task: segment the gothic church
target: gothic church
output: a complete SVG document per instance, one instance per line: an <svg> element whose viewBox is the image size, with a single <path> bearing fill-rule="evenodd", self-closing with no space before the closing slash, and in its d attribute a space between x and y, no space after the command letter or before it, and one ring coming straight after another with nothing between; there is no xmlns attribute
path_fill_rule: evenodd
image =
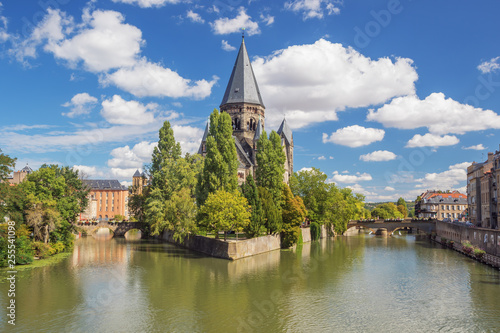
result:
<svg viewBox="0 0 500 333"><path fill-rule="evenodd" d="M246 181L246 177L250 172L254 177L257 166L256 154L257 150L257 143L265 127L265 109L259 89L248 55L243 37L241 45L224 95L220 107L220 112L226 112L232 117L233 132L239 164L238 169L238 179L240 183ZM284 152L286 156L284 180L288 184L289 178L293 172L293 134L284 118L277 132L280 136ZM207 124L198 153L204 157L206 154L206 142L209 126Z"/></svg>

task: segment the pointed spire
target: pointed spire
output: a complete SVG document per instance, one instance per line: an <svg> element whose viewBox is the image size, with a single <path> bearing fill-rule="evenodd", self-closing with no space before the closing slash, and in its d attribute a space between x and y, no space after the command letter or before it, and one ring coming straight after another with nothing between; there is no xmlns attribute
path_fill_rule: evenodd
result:
<svg viewBox="0 0 500 333"><path fill-rule="evenodd" d="M254 138L254 142L255 141L259 140L261 135L262 135L262 124L260 116L259 117L259 118L255 132Z"/></svg>
<svg viewBox="0 0 500 333"><path fill-rule="evenodd" d="M141 174L138 169L137 169L133 176L133 178L137 177L141 177Z"/></svg>
<svg viewBox="0 0 500 333"><path fill-rule="evenodd" d="M290 128L287 123L285 118L284 118L277 132L281 137L282 133L284 137L287 141L289 145L293 143L293 134Z"/></svg>
<svg viewBox="0 0 500 333"><path fill-rule="evenodd" d="M249 59L244 40L244 36L243 35L241 45L228 83L221 105L222 106L229 103L249 103L264 106L260 93L256 79L254 75L250 60Z"/></svg>
<svg viewBox="0 0 500 333"><path fill-rule="evenodd" d="M208 135L209 129L209 122L208 120L205 129L200 146L198 152L199 155L203 154L203 147L204 143L206 143Z"/></svg>

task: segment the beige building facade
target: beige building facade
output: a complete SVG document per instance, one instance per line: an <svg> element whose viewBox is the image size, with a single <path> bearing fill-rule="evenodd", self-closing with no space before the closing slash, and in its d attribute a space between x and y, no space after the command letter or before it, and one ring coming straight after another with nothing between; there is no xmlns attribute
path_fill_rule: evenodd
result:
<svg viewBox="0 0 500 333"><path fill-rule="evenodd" d="M457 191L443 193L438 191L427 191L420 196L420 201L416 203L415 210L417 218L424 218L441 220L448 219L452 221L456 220L461 221L465 221L467 214L468 205L467 196Z"/></svg>
<svg viewBox="0 0 500 333"><path fill-rule="evenodd" d="M125 217L125 219L129 219L128 204L129 192L127 188L121 185L118 180L84 180L84 183L90 188L89 197L89 202L85 212L81 214L80 220L97 220L106 221L114 219L117 214Z"/></svg>

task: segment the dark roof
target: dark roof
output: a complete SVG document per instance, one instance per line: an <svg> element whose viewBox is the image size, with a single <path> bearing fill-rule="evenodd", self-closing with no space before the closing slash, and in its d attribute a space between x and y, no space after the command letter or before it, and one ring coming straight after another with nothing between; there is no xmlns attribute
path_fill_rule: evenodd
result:
<svg viewBox="0 0 500 333"><path fill-rule="evenodd" d="M434 196L430 198L424 200L424 203L441 204L462 204L466 205L467 203L467 198L461 197L442 196L438 195L439 196Z"/></svg>
<svg viewBox="0 0 500 333"><path fill-rule="evenodd" d="M280 136L282 133L289 145L290 144L293 142L293 135L291 130L288 125L286 121L286 119L284 119L279 128L277 132Z"/></svg>
<svg viewBox="0 0 500 333"><path fill-rule="evenodd" d="M21 168L21 172L25 172L30 173L34 171L28 166L28 163L22 170Z"/></svg>
<svg viewBox="0 0 500 333"><path fill-rule="evenodd" d="M141 174L138 169L137 169L133 176L134 178L137 177L141 177Z"/></svg>
<svg viewBox="0 0 500 333"><path fill-rule="evenodd" d="M87 185L91 190L127 190L127 187L121 185L119 181L117 180L108 180L104 179L106 180L83 180L83 183Z"/></svg>
<svg viewBox="0 0 500 333"><path fill-rule="evenodd" d="M200 145L198 152L200 155L203 153L202 149L203 143L207 141L208 134L209 130L209 122L207 122L205 129Z"/></svg>
<svg viewBox="0 0 500 333"><path fill-rule="evenodd" d="M240 165L241 167L241 162L246 162L247 167L248 166L252 166L253 164L250 159L247 153L241 144L235 136L233 136L235 143L238 155L241 156L244 160L245 161L240 161Z"/></svg>
<svg viewBox="0 0 500 333"><path fill-rule="evenodd" d="M221 105L221 106L229 103L250 103L264 106L258 86L248 55L244 41L242 38L242 41L237 58L234 65Z"/></svg>

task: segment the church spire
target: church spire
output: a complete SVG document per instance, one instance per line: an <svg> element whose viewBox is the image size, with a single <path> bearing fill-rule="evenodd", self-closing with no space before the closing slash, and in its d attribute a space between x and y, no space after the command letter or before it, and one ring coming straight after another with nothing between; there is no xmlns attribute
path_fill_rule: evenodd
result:
<svg viewBox="0 0 500 333"><path fill-rule="evenodd" d="M221 110L224 105L234 103L247 103L264 106L258 86L248 55L245 44L244 36L242 36L242 41L226 90L221 105Z"/></svg>

